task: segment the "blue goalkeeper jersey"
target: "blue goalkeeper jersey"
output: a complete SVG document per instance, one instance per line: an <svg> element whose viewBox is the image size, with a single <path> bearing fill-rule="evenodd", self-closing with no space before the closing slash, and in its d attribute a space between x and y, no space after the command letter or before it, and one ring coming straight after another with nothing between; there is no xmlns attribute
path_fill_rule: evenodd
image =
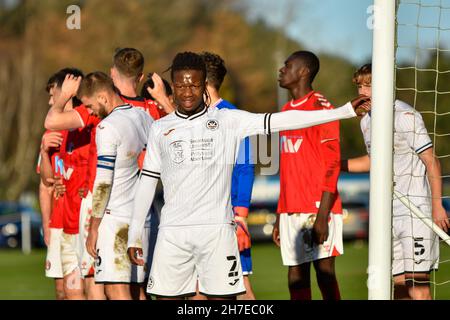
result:
<svg viewBox="0 0 450 320"><path fill-rule="evenodd" d="M232 177L231 197L232 207L244 207L249 208L250 206L254 177L254 165L252 159L250 140L248 137L241 142L236 163L233 170ZM222 99L216 106L219 109L227 108L228 109L237 109L237 107L227 101Z"/></svg>

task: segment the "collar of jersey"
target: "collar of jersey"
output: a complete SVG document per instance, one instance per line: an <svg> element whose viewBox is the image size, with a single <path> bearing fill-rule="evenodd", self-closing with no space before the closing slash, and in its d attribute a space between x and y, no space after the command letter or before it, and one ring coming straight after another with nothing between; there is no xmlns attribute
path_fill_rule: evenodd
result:
<svg viewBox="0 0 450 320"><path fill-rule="evenodd" d="M122 94L120 94L121 99L126 101L123 102L132 101L140 101L142 102L146 100L143 97L139 96L133 97L129 97Z"/></svg>
<svg viewBox="0 0 450 320"><path fill-rule="evenodd" d="M122 110L131 109L132 107L131 105L127 103L127 104L120 105L114 108L112 112L116 111L117 110Z"/></svg>
<svg viewBox="0 0 450 320"><path fill-rule="evenodd" d="M305 96L295 100L291 100L290 105L295 108L300 106L306 102L315 92L313 89L312 91L305 95Z"/></svg>
<svg viewBox="0 0 450 320"><path fill-rule="evenodd" d="M207 109L208 109L205 105L204 108L202 110L195 114L189 116L181 113L176 110L175 113L178 117L188 120L193 120L197 118L202 116L207 113Z"/></svg>

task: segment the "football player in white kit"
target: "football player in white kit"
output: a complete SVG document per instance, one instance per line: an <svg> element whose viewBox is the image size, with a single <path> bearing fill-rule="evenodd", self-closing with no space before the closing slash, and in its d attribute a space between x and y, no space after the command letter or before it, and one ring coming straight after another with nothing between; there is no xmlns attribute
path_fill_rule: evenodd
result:
<svg viewBox="0 0 450 320"><path fill-rule="evenodd" d="M425 214L432 218L437 225L446 232L450 226L446 213L441 201L442 191L441 171L439 160L434 154L433 145L425 127L423 120L419 112L403 101L395 100L394 109L394 188L401 193L408 196L409 200ZM393 202L393 262L392 271L394 279L394 299L432 299L429 281L429 273L438 268L439 254L439 240L436 234L412 213L396 198ZM370 168L370 147L371 141L370 112L361 119L361 127L368 155L343 161L342 170L352 172L367 172ZM358 93L371 97L371 64L363 65L355 74L353 80L358 87Z"/></svg>
<svg viewBox="0 0 450 320"><path fill-rule="evenodd" d="M86 245L88 252L96 259L95 272L95 283L104 283L106 296L111 300L122 299L131 299L130 290L132 267L127 255L127 243L128 229L137 179L139 170L137 159L147 141L150 127L153 120L146 112L123 102L118 93L111 78L102 72L96 72L88 75L82 80L77 94L85 106L92 109L94 114L103 119L98 125L96 133L97 155L97 170L93 192L93 201L92 218Z"/></svg>
<svg viewBox="0 0 450 320"><path fill-rule="evenodd" d="M255 114L239 110L208 108L208 99L204 99L206 92L206 68L201 56L191 52L176 54L171 69L174 100L178 110L155 122L150 130L146 156L137 189L128 237L128 253L132 262L141 265L145 262L137 257L142 251L141 237L146 215L151 205L158 179L161 178L164 190L165 205L162 209L160 223L147 291L161 299L177 299L196 294L197 280L200 293L211 299L234 298L245 291L230 198L231 178L241 140L248 136L304 127L356 116L353 106L360 106L367 98L360 97L340 108L321 111L293 111L271 114Z"/></svg>

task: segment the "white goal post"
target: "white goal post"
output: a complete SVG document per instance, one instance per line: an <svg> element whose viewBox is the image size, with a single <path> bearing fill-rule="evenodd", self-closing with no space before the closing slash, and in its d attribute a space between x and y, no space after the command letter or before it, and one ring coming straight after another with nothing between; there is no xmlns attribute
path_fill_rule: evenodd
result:
<svg viewBox="0 0 450 320"><path fill-rule="evenodd" d="M395 0L374 0L373 46L372 67L372 100L371 123L371 145L370 196L369 241L368 288L368 300L391 300L391 253L392 241L391 237L392 213L392 200L393 184L392 180L393 144L394 89L395 41L395 15L396 11Z"/></svg>
<svg viewBox="0 0 450 320"><path fill-rule="evenodd" d="M394 196L404 204L416 217L420 219L431 229L445 242L450 246L450 236L434 223L430 217L422 213L419 208L416 207L406 196L395 190L394 191Z"/></svg>

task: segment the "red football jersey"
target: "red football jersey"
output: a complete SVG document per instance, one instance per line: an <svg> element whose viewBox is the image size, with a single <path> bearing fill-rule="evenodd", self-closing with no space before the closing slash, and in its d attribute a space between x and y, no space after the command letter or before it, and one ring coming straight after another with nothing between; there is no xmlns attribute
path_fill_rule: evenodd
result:
<svg viewBox="0 0 450 320"><path fill-rule="evenodd" d="M96 128L98 124L101 120L96 116L91 113L85 106L81 106L75 109L78 113L83 123L83 127L91 127L91 133L89 150L88 155L88 170L87 174L83 188L91 191L92 193L96 174L97 158L96 142L95 138L96 132Z"/></svg>
<svg viewBox="0 0 450 320"><path fill-rule="evenodd" d="M63 208L62 201L56 200L53 196L52 201L52 207L49 224L49 227L59 229L63 228ZM56 162L60 157L60 148L50 148L49 153L51 160L52 170L56 175ZM63 134L63 144L66 140L67 134L67 130L57 131ZM36 170L37 173L40 174L40 168L41 156L40 154ZM44 135L53 131L47 130L44 134Z"/></svg>
<svg viewBox="0 0 450 320"><path fill-rule="evenodd" d="M83 106L75 108L83 121L83 127L69 131L67 135L67 141L62 145L60 153L64 164L64 170L63 174L66 187L66 192L62 198L64 203L64 213L63 222L64 232L68 234L77 234L79 231L79 217L81 201L79 194L79 190L86 187L86 182L88 181L92 132L95 131L96 124L95 117L89 114L88 110ZM83 117L85 112L90 115L87 119Z"/></svg>
<svg viewBox="0 0 450 320"><path fill-rule="evenodd" d="M280 132L280 195L277 213L317 213L323 192L327 191L337 194L331 212L337 214L342 213L342 204L337 189L337 182L340 171L339 121L332 122L303 129L284 131ZM282 111L295 110L317 110L334 108L320 93L312 91L305 96L289 103L283 107Z"/></svg>

